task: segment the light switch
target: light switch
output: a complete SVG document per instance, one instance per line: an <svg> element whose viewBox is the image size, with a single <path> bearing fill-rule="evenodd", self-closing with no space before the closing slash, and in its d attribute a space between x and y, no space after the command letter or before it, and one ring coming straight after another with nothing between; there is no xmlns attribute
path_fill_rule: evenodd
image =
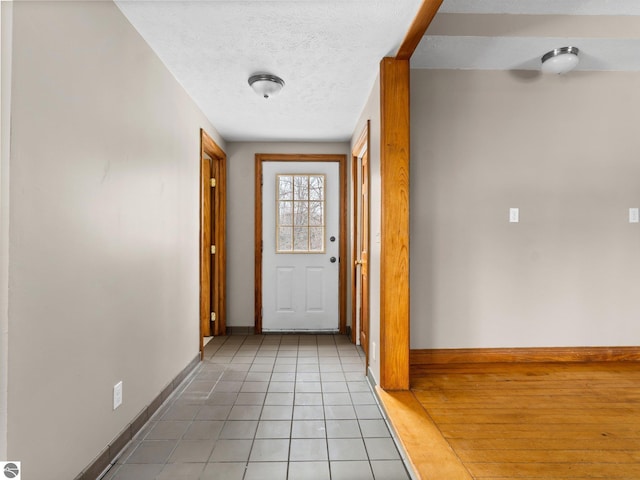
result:
<svg viewBox="0 0 640 480"><path fill-rule="evenodd" d="M640 209L638 208L629 208L629 223L640 223Z"/></svg>
<svg viewBox="0 0 640 480"><path fill-rule="evenodd" d="M509 211L509 222L512 223L518 223L519 221L519 208L510 208Z"/></svg>

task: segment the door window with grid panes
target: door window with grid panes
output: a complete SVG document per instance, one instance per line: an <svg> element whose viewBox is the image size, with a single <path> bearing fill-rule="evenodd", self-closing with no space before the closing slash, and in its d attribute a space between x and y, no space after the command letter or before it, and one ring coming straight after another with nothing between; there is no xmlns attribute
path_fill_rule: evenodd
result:
<svg viewBox="0 0 640 480"><path fill-rule="evenodd" d="M325 197L326 179L324 174L277 174L276 179L276 191L277 195L276 204L276 238L276 253L325 253Z"/></svg>

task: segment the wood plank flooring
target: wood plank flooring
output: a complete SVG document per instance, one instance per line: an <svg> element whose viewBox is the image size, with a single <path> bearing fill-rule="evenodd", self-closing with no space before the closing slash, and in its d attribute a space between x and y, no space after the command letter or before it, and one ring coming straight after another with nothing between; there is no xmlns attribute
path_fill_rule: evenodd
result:
<svg viewBox="0 0 640 480"><path fill-rule="evenodd" d="M602 363L547 363L424 365L412 367L411 392L423 409L423 414L430 420L455 454L450 460L460 462L472 478L477 480L534 479L572 480L599 479L640 479L640 362L606 362ZM447 480L447 477L438 476L414 465L423 480ZM410 458L415 457L411 445L405 445ZM392 415L392 420L402 441L403 429L397 427Z"/></svg>
<svg viewBox="0 0 640 480"><path fill-rule="evenodd" d="M461 480L472 480L471 476L459 460L452 448L442 436L433 422L425 413L423 408L411 391L387 392L376 386L376 391L396 431L398 439L407 453L409 462L413 471L420 474L422 479Z"/></svg>

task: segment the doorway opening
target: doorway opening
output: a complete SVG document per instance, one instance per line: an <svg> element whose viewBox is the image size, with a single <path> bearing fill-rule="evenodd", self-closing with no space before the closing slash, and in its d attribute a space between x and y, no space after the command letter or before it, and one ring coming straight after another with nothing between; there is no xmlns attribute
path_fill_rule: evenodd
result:
<svg viewBox="0 0 640 480"><path fill-rule="evenodd" d="M369 130L370 126L369 120L354 145L352 152L352 180L353 202L352 227L353 234L352 255L354 261L352 266L351 307L352 342L362 347L366 357L366 369L368 366L369 336L369 268L370 228L370 207L369 192L370 188L369 157Z"/></svg>
<svg viewBox="0 0 640 480"><path fill-rule="evenodd" d="M201 360L204 353L204 338L226 334L226 154L202 128L200 134L200 289L200 301L199 330Z"/></svg>
<svg viewBox="0 0 640 480"><path fill-rule="evenodd" d="M346 230L346 156L326 154L256 154L255 175L255 332L272 331L334 331L346 333L346 275L347 271ZM335 215L328 211L335 203Z"/></svg>

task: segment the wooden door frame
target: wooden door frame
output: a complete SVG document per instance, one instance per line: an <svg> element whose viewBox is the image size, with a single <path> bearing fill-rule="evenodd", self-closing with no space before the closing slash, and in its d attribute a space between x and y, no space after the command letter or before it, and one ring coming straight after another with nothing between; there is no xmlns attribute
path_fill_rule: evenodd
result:
<svg viewBox="0 0 640 480"><path fill-rule="evenodd" d="M199 337L201 360L204 354L203 336L207 323L210 319L213 301L213 310L216 314L213 335L226 335L226 159L226 154L202 128L200 134L200 247L199 251L200 275L199 280L200 288ZM211 175L204 175L202 165L206 160L205 155L209 156L212 160ZM211 273L211 244L216 246L216 259L214 271ZM214 211L212 212L210 199L212 187L214 199ZM211 214L215 217L215 225L212 229ZM211 184L211 178L215 178L215 188ZM212 282L215 288L212 299Z"/></svg>
<svg viewBox="0 0 640 480"><path fill-rule="evenodd" d="M357 266L355 262L358 258L359 252L357 251L358 243L356 232L359 232L358 219L359 186L357 184L359 176L358 172L359 160L365 152L370 152L369 143L370 119L367 122L354 144L351 154L352 160L351 182L353 199L353 205L351 219L353 236L352 240L351 257L352 261L351 270L352 277L351 286L351 342L357 344L356 334L357 315L356 300Z"/></svg>
<svg viewBox="0 0 640 480"><path fill-rule="evenodd" d="M339 177L340 191L339 208L340 212L339 223L339 283L338 287L339 297L339 333L346 334L346 303L347 241L346 237L347 209L346 167L347 159L346 155L336 154L255 154L255 221L254 250L255 254L254 281L255 288L254 309L254 326L256 334L262 334L262 247L263 241L262 208L262 162L339 162Z"/></svg>

